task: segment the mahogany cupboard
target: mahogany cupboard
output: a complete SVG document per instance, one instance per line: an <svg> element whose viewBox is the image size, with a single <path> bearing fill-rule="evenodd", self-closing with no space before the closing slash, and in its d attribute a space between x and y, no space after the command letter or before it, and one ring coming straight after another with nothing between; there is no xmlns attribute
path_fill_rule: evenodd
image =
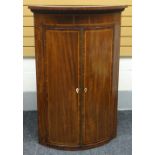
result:
<svg viewBox="0 0 155 155"><path fill-rule="evenodd" d="M125 8L127 6L28 6L34 14L35 40L35 51L36 61L37 83L38 120L39 136L39 142L42 144L51 146L56 148L73 150L90 148L104 144L116 136L117 118L117 103L118 81L119 58L120 44L120 29L121 13Z"/></svg>

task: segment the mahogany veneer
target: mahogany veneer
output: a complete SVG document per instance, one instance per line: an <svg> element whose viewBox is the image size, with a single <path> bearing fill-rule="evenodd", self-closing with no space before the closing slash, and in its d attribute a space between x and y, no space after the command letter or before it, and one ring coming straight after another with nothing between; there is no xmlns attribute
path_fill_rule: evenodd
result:
<svg viewBox="0 0 155 155"><path fill-rule="evenodd" d="M127 6L28 6L34 14L35 36L35 51L36 61L37 83L37 95L38 115L39 137L39 142L42 144L51 146L56 148L73 150L90 148L104 144L116 136L117 118L117 107L118 85L119 54L120 46L120 29L121 13L125 8Z"/></svg>

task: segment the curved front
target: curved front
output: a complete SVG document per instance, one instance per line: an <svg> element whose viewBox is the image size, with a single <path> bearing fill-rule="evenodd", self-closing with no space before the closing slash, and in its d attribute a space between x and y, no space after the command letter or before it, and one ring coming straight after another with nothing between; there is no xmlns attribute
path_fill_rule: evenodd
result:
<svg viewBox="0 0 155 155"><path fill-rule="evenodd" d="M39 140L39 143L43 145L45 145L49 147L56 148L54 149L67 150L82 150L89 149L101 146L107 143L111 140L116 137L115 133L114 135L106 139L95 143L89 144L74 145L57 144L50 141L47 142L43 140Z"/></svg>
<svg viewBox="0 0 155 155"><path fill-rule="evenodd" d="M44 58L47 62L45 64L45 75L46 79L44 85L46 89L45 91L46 99L46 113L45 118L47 122L45 132L45 137L40 138L40 143L46 145L57 148L71 150L92 148L104 144L113 138L116 134L115 119L116 117L114 112L116 105L112 97L112 76L113 42L113 25L98 27L93 27L89 28L72 30L72 28L66 28L59 30L59 28L55 28L55 29L48 27L44 30L44 37L46 41L44 44ZM78 93L76 88L80 88ZM62 46L59 46L60 42ZM84 90L82 91L82 86Z"/></svg>
<svg viewBox="0 0 155 155"><path fill-rule="evenodd" d="M73 150L86 149L91 148L105 144L116 136L117 112L117 102L119 55L120 21L120 12L116 13L111 13L98 15L94 14L67 15L43 14L35 14L35 44L36 48L35 52L36 58L37 84L38 125L39 133L39 143L59 149Z"/></svg>

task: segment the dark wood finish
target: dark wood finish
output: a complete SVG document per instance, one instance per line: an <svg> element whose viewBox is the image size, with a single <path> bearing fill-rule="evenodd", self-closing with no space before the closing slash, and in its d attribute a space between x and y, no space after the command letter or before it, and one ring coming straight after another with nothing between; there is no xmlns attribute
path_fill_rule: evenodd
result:
<svg viewBox="0 0 155 155"><path fill-rule="evenodd" d="M76 93L75 89L79 87L78 84L78 68L79 62L78 64L79 46L79 32L70 30L66 31L54 30L46 30L45 35L45 49L47 65L45 69L47 73L47 77L46 78L47 82L47 86L48 102L48 113L47 111L48 117L48 140L58 144L75 145L79 145L79 109L78 96Z"/></svg>
<svg viewBox="0 0 155 155"><path fill-rule="evenodd" d="M85 128L84 133L85 133L84 142L85 144L94 143L101 141L104 141L104 139L107 139L112 136L111 128L113 124L114 115L113 117L111 114L111 94L112 72L112 63L113 41L113 27L109 28L94 29L86 30L85 35L85 73L85 80L84 87L87 88L87 92L85 94L85 99L84 112L85 116L84 121Z"/></svg>
<svg viewBox="0 0 155 155"><path fill-rule="evenodd" d="M53 6L49 7L39 6L30 6L29 8L34 12L35 32L35 46L37 81L37 94L38 116L39 142L42 144L61 149L68 149L72 150L92 148L106 143L116 136L117 120L117 104L119 59L120 37L120 26L121 12L127 6L113 6L109 7L99 6L89 6L85 7L81 6L74 7L70 6ZM76 92L76 88L79 88L79 93Z"/></svg>
<svg viewBox="0 0 155 155"><path fill-rule="evenodd" d="M50 13L63 14L61 13L66 14L64 13L68 14L71 13L69 14L76 13L81 14L85 13L89 14L88 13L92 14L90 13L104 13L111 12L109 13L114 12L123 11L127 6L128 5L112 6L106 6L96 5L92 6L86 5L68 5L64 6L63 4L63 6L57 5L58 6L54 5L56 6L29 6L29 8L30 8L32 12L38 13L42 12L40 13Z"/></svg>

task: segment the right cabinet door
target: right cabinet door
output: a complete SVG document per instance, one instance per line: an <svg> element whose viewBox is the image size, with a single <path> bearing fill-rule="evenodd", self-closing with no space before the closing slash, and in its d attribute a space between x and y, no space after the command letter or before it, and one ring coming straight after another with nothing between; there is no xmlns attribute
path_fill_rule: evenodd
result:
<svg viewBox="0 0 155 155"><path fill-rule="evenodd" d="M113 121L115 116L113 114L114 106L112 100L111 102L112 82L112 71L113 43L113 27L102 27L104 28L94 29L96 28L92 29L85 30L84 36L85 44L85 49L84 51L85 53L84 81L84 87L88 89L85 93L84 98L84 132L84 138L83 140L84 144L99 143L103 141L107 141L112 136Z"/></svg>

